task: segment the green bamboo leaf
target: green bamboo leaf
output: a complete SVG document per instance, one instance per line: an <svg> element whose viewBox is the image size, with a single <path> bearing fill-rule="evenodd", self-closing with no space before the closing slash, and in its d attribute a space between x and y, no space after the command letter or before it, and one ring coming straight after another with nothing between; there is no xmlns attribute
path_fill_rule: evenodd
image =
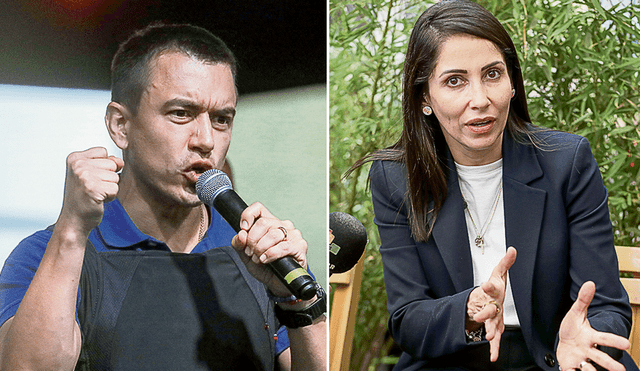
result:
<svg viewBox="0 0 640 371"><path fill-rule="evenodd" d="M606 13L602 7L599 1L600 0L591 0L591 4L594 10L601 16L606 19L607 18L607 14Z"/></svg>
<svg viewBox="0 0 640 371"><path fill-rule="evenodd" d="M625 62L617 64L616 64L615 68L620 69L630 69L628 68L635 69L640 69L640 58L626 57L625 57L621 59Z"/></svg>
<svg viewBox="0 0 640 371"><path fill-rule="evenodd" d="M625 163L626 157L626 153L616 156L612 161L613 163L604 176L605 180L607 178L611 178L615 176Z"/></svg>
<svg viewBox="0 0 640 371"><path fill-rule="evenodd" d="M616 128L609 133L613 136L623 134L632 131L636 129L634 126L623 126L625 127L620 127Z"/></svg>
<svg viewBox="0 0 640 371"><path fill-rule="evenodd" d="M587 113L581 116L572 122L572 126L573 124L574 126L584 121L592 115L592 113L591 112L587 112Z"/></svg>

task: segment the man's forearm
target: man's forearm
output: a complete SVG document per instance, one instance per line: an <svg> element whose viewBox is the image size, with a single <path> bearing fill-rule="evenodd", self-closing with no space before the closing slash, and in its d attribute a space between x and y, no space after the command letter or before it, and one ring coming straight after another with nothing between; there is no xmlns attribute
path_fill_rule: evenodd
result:
<svg viewBox="0 0 640 371"><path fill-rule="evenodd" d="M291 370L295 371L300 370L319 370L326 371L327 367L327 321L325 316L321 316L312 325L294 329L287 329L290 344L291 354Z"/></svg>
<svg viewBox="0 0 640 371"><path fill-rule="evenodd" d="M292 327L287 327L287 332L290 346L288 354L284 358L285 363L281 363L285 369L289 369L294 371L301 370L319 370L326 371L327 367L327 322L325 314L319 314L326 310L326 298L322 289L317 296L307 301L293 302L286 302L278 304L279 308L276 308L276 314L284 315L285 317L278 317L283 324ZM303 325L299 327L294 327L299 325L298 321L291 321L290 315L291 311L296 312L304 311L306 316L316 317L309 325Z"/></svg>
<svg viewBox="0 0 640 371"><path fill-rule="evenodd" d="M38 269L15 315L0 328L0 370L43 369L73 370L78 358L81 341L80 331L75 319L76 300L86 241L86 236L66 230L61 225L54 232Z"/></svg>

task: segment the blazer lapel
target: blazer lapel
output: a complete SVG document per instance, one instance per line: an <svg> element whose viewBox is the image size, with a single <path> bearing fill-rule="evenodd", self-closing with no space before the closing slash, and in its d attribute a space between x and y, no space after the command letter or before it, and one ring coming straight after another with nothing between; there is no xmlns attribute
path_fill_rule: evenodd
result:
<svg viewBox="0 0 640 371"><path fill-rule="evenodd" d="M532 302L532 283L545 205L546 191L530 186L531 182L543 176L543 173L536 156L535 147L519 144L513 141L509 135L505 135L503 151L504 156L503 171L503 183L506 239L507 247L512 246L517 249L517 258L509 273L514 299L520 319L534 319L531 312ZM525 324L521 322L523 332L530 332L532 324Z"/></svg>
<svg viewBox="0 0 640 371"><path fill-rule="evenodd" d="M516 261L510 271L512 290L520 318L531 318L532 279L537 253L537 249L543 217L546 191L527 185L542 176L543 172L537 160L534 147L516 143L505 133L503 152L504 156L503 169L503 182L506 240L507 246L514 246L518 252ZM461 291L473 287L473 270L462 197L460 192L457 172L450 153L448 159L448 187L446 199L433 227L432 236L448 270L456 291Z"/></svg>
<svg viewBox="0 0 640 371"><path fill-rule="evenodd" d="M451 155L449 153L448 160L448 187L445 201L437 217L433 228L432 235L436 245L444 261L452 281L457 292L473 287L473 272L471 256L468 237L466 230L466 222L464 214L463 202L459 186L457 172Z"/></svg>

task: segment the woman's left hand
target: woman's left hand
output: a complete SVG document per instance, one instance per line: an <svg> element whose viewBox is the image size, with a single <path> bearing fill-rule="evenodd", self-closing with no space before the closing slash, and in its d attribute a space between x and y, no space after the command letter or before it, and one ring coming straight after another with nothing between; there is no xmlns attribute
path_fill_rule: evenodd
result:
<svg viewBox="0 0 640 371"><path fill-rule="evenodd" d="M605 346L625 350L630 347L630 343L626 338L610 333L596 331L591 327L587 317L587 310L595 294L595 284L590 281L583 284L573 305L562 321L559 334L559 343L557 349L557 359L561 370L577 369L584 371L596 370L593 363L597 364L609 370L624 371L624 366L596 348L597 345Z"/></svg>
<svg viewBox="0 0 640 371"><path fill-rule="evenodd" d="M517 254L515 247L509 247L505 255L493 270L489 280L472 291L467 302L467 315L469 319L478 324L484 323L486 334L485 338L489 341L490 347L490 359L493 363L498 359L501 335L504 330L504 323L502 311L507 281L507 275L508 271L515 262Z"/></svg>

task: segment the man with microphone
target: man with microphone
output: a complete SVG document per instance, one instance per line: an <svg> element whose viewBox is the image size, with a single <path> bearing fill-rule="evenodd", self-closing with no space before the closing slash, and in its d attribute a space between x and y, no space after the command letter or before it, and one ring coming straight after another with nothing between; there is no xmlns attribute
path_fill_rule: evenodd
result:
<svg viewBox="0 0 640 371"><path fill-rule="evenodd" d="M241 213L237 234L214 210L202 204L194 188L200 175L210 169L223 169L230 139L236 104L235 59L224 43L204 29L186 25L155 25L139 31L121 45L112 62L112 102L108 105L105 119L110 136L123 153L122 159L109 155L104 148L94 148L68 155L63 208L55 225L24 240L8 258L0 276L0 370L40 369L83 370L244 370L257 369L326 370L326 348L325 295L321 287L309 300L298 299L266 265L288 255L306 269L306 243L291 222L277 219L259 202L249 206Z"/></svg>

